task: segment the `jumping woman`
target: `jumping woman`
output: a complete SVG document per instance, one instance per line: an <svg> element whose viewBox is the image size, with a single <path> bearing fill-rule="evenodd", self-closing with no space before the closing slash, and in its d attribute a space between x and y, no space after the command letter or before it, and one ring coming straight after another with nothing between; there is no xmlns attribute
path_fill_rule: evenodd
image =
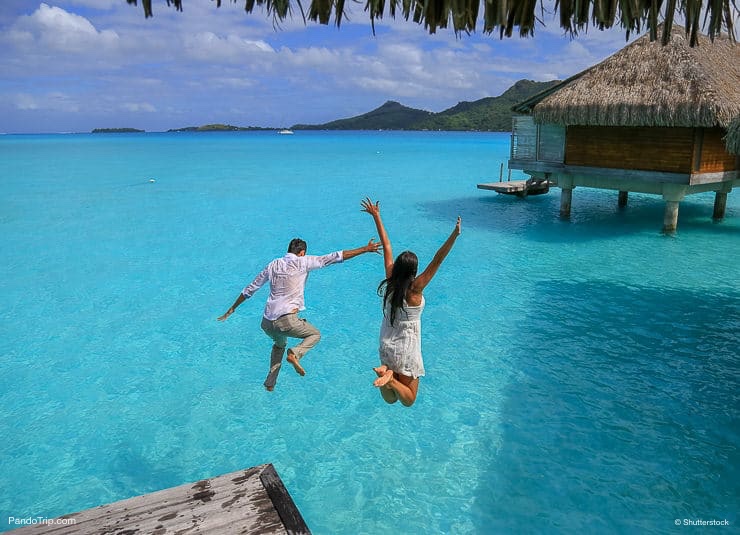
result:
<svg viewBox="0 0 740 535"><path fill-rule="evenodd" d="M412 251L404 251L394 261L391 245L380 215L379 201L373 202L368 198L362 201L362 211L369 213L374 219L381 243L384 257L385 278L378 287L378 294L383 297L383 318L381 327L379 353L381 365L373 370L377 375L373 385L378 387L384 400L388 403L399 401L408 408L415 402L419 385L419 377L425 374L421 350L421 317L425 304L423 291L437 272L441 264L450 251L461 231L461 220L458 216L455 228L423 272L417 276L418 258Z"/></svg>

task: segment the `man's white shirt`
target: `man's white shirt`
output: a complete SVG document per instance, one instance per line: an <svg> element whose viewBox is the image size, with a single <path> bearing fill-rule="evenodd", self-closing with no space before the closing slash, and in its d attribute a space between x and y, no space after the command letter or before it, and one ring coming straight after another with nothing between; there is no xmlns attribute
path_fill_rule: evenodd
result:
<svg viewBox="0 0 740 535"><path fill-rule="evenodd" d="M326 255L318 256L305 255L299 256L288 252L284 257L273 260L261 271L253 281L242 290L242 294L248 299L269 280L270 286L270 291L264 311L264 317L272 321L295 310L305 310L304 296L305 286L309 272L318 269L343 261L343 254L341 250Z"/></svg>

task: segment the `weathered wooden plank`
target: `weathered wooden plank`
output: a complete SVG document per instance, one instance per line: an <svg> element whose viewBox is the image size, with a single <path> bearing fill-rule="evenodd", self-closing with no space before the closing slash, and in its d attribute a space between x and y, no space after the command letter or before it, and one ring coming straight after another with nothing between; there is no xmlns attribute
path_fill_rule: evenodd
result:
<svg viewBox="0 0 740 535"><path fill-rule="evenodd" d="M268 464L139 496L64 516L59 518L74 520L73 524L60 525L52 522L25 527L13 531L13 535L50 534L56 535L79 534L139 535L148 534L160 535L181 533L233 534L237 533L260 534L306 534L310 533L272 465ZM282 486L278 504L274 504L270 491L276 496L274 487ZM261 477L265 474L270 488L269 492ZM283 517L290 521L289 527L283 524Z"/></svg>
<svg viewBox="0 0 740 535"><path fill-rule="evenodd" d="M272 465L267 465L260 476L263 485L285 528L290 535L311 535L305 522L277 473Z"/></svg>

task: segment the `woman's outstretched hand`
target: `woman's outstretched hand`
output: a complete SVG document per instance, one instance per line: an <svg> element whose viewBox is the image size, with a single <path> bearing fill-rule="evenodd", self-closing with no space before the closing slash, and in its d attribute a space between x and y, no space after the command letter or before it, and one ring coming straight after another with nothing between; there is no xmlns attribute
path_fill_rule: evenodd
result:
<svg viewBox="0 0 740 535"><path fill-rule="evenodd" d="M379 201L374 202L373 204L372 200L368 197L361 202L362 207L362 211L366 212L375 217L380 215Z"/></svg>

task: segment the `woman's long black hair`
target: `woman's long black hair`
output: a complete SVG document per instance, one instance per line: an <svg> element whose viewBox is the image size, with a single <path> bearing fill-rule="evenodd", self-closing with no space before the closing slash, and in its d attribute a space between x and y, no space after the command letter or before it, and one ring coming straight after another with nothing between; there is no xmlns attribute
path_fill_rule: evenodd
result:
<svg viewBox="0 0 740 535"><path fill-rule="evenodd" d="M403 251L395 260L390 276L382 281L377 289L378 295L383 295L384 313L390 300L390 324L393 325L396 317L397 310L405 308L403 306L406 293L417 275L418 261L416 254L410 251Z"/></svg>

